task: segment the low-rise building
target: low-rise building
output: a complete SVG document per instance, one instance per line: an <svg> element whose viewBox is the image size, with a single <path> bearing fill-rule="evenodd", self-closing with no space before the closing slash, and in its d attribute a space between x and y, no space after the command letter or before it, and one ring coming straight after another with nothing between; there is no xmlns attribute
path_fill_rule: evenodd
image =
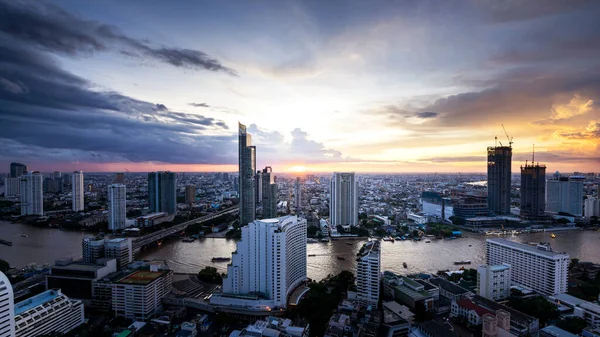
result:
<svg viewBox="0 0 600 337"><path fill-rule="evenodd" d="M157 225L163 222L169 221L170 218L167 213L163 212L155 212L157 213L152 213L136 218L136 223L137 227L143 228L146 227L152 227Z"/></svg>
<svg viewBox="0 0 600 337"><path fill-rule="evenodd" d="M269 317L264 320L259 320L240 331L235 331L229 336L233 336L246 337L244 336L261 337L263 336L268 337L309 337L309 326L293 326L291 320L277 317Z"/></svg>
<svg viewBox="0 0 600 337"><path fill-rule="evenodd" d="M157 266L151 265L150 270L142 269L137 270L124 277L119 279L112 283L112 307L115 315L143 321L150 319L161 306L161 299L170 292L172 288L172 278L173 272L169 270L159 270Z"/></svg>
<svg viewBox="0 0 600 337"><path fill-rule="evenodd" d="M452 300L457 301L466 297L472 294L470 291L442 278L433 278L428 281L432 284L438 287L440 296L444 297L452 301Z"/></svg>
<svg viewBox="0 0 600 337"><path fill-rule="evenodd" d="M577 337L578 335L573 334L569 332L559 328L555 326L547 326L539 331L539 337Z"/></svg>
<svg viewBox="0 0 600 337"><path fill-rule="evenodd" d="M510 295L511 277L511 270L510 265L505 264L491 266L489 265L480 265L477 269L477 284L478 294L491 300L498 301L508 299Z"/></svg>
<svg viewBox="0 0 600 337"><path fill-rule="evenodd" d="M491 311L496 312L500 310L510 313L510 332L517 336L521 336L536 335L539 330L539 320L536 318L525 314L519 311L507 306L488 299L478 295L476 295L471 298L472 302Z"/></svg>
<svg viewBox="0 0 600 337"><path fill-rule="evenodd" d="M450 316L454 318L463 320L470 326L477 326L483 324L483 316L487 314L493 315L493 312L487 309L477 305L469 299L463 299L456 301L452 301L451 310Z"/></svg>
<svg viewBox="0 0 600 337"><path fill-rule="evenodd" d="M399 276L386 270L384 273L384 292L387 297L391 297L395 300L413 309L421 305L426 310L430 310L434 309L434 296L426 290L423 285L407 277Z"/></svg>
<svg viewBox="0 0 600 337"><path fill-rule="evenodd" d="M550 296L549 299L553 301L558 305L565 306L571 309L569 313L575 316L585 319L588 324L594 328L600 327L600 305L589 302L567 294L561 294L554 296Z"/></svg>
<svg viewBox="0 0 600 337"><path fill-rule="evenodd" d="M410 329L410 325L408 321L404 319L393 311L388 309L389 308L383 307L383 316L381 324L381 329L382 333L378 336L389 337L395 337L408 336Z"/></svg>
<svg viewBox="0 0 600 337"><path fill-rule="evenodd" d="M46 289L62 289L63 294L73 298L83 300L87 306L94 296L94 283L100 279L108 275L117 271L117 264L115 259L107 258L100 258L94 263L86 263L79 261L73 262L72 259L60 259L50 268L50 272L46 277Z"/></svg>

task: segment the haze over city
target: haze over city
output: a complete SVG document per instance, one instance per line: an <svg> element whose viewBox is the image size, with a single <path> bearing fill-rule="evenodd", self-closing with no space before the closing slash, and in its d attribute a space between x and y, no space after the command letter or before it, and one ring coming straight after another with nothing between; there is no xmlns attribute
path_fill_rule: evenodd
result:
<svg viewBox="0 0 600 337"><path fill-rule="evenodd" d="M364 172L485 172L485 149L497 140L508 143L501 124L513 139L513 171L531 157L532 145L536 146L536 159L553 171L592 171L600 162L600 115L598 105L600 69L599 2L573 1L524 2L520 1L407 2L321 1L205 2L91 2L69 1L38 2L0 1L0 167L5 171L11 161L26 161L31 169L43 171L68 171L76 169L92 172L171 170L176 171L237 171L237 122L246 124L259 150L257 166L272 165L277 172L329 172L337 170Z"/></svg>

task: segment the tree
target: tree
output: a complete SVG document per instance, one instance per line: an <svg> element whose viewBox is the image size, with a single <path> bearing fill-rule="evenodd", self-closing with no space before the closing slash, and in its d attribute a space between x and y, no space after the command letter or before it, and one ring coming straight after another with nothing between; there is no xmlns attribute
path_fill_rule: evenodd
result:
<svg viewBox="0 0 600 337"><path fill-rule="evenodd" d="M308 226L307 229L307 235L308 237L312 237L316 236L318 229L319 231L318 227L314 226Z"/></svg>
<svg viewBox="0 0 600 337"><path fill-rule="evenodd" d="M202 281L214 284L222 284L222 278L215 267L213 267L207 266L200 271L198 275L198 278Z"/></svg>
<svg viewBox="0 0 600 337"><path fill-rule="evenodd" d="M561 320L556 323L556 326L573 334L579 335L586 327L587 325L586 321L582 318L574 316L571 316Z"/></svg>
<svg viewBox="0 0 600 337"><path fill-rule="evenodd" d="M560 224L568 224L570 221L566 218L561 218L556 221Z"/></svg>
<svg viewBox="0 0 600 337"><path fill-rule="evenodd" d="M579 263L579 259L575 258L572 258L569 265L568 269L571 269Z"/></svg>
<svg viewBox="0 0 600 337"><path fill-rule="evenodd" d="M416 229L412 231L412 236L414 237L418 237L419 235L419 233Z"/></svg>
<svg viewBox="0 0 600 337"><path fill-rule="evenodd" d="M545 326L547 322L559 318L559 313L556 306L541 296L537 296L530 298L510 298L509 302L511 307L517 310L534 317L538 318L540 322L540 326Z"/></svg>
<svg viewBox="0 0 600 337"><path fill-rule="evenodd" d="M9 269L10 271L10 264L6 261L2 259L0 259L0 272L6 273Z"/></svg>

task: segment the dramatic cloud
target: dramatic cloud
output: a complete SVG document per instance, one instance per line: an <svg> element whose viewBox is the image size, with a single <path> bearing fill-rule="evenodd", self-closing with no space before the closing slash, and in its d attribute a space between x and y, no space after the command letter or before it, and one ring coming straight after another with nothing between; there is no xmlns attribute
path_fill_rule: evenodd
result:
<svg viewBox="0 0 600 337"><path fill-rule="evenodd" d="M593 120L589 122L589 124L584 131L578 132L564 132L557 134L561 137L569 139L583 140L587 139L597 141L595 142L600 142L600 121Z"/></svg>
<svg viewBox="0 0 600 337"><path fill-rule="evenodd" d="M435 112L417 112L415 115L415 117L423 119L429 119L437 117L439 114Z"/></svg>
<svg viewBox="0 0 600 337"><path fill-rule="evenodd" d="M204 103L189 103L190 106L199 107L203 107L207 108L210 107L208 104Z"/></svg>

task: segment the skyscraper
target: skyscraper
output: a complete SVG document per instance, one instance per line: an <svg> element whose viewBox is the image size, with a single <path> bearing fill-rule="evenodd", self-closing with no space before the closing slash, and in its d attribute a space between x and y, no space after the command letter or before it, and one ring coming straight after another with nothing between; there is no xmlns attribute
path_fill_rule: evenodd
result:
<svg viewBox="0 0 600 337"><path fill-rule="evenodd" d="M335 172L332 178L331 183L330 218L332 226L340 225L345 226L358 226L358 211L357 188L357 183L354 172L350 173L345 173Z"/></svg>
<svg viewBox="0 0 600 337"><path fill-rule="evenodd" d="M4 179L4 195L7 196L19 196L20 194L20 178L7 176Z"/></svg>
<svg viewBox="0 0 600 337"><path fill-rule="evenodd" d="M10 282L4 273L0 272L0 337L15 337L14 307L14 296L12 286Z"/></svg>
<svg viewBox="0 0 600 337"><path fill-rule="evenodd" d="M32 172L25 174L20 177L20 193L21 215L38 215L43 216L43 175L38 171L32 171Z"/></svg>
<svg viewBox="0 0 600 337"><path fill-rule="evenodd" d="M370 305L374 308L377 308L380 294L380 276L381 272L380 249L380 241L370 241L364 245L360 252L357 261L356 283L357 289L357 299L359 303L366 306Z"/></svg>
<svg viewBox="0 0 600 337"><path fill-rule="evenodd" d="M600 216L600 198L596 198L591 196L587 196L589 197L585 200L584 214L585 218L589 221L592 216L596 216L596 217Z"/></svg>
<svg viewBox="0 0 600 337"><path fill-rule="evenodd" d="M294 206L297 212L301 210L301 192L302 194L300 179L301 178L297 177L295 182L294 189Z"/></svg>
<svg viewBox="0 0 600 337"><path fill-rule="evenodd" d="M571 214L575 216L583 216L583 198L584 194L583 185L585 178L581 176L562 177L557 171L552 179L546 181L546 211L553 213L563 212Z"/></svg>
<svg viewBox="0 0 600 337"><path fill-rule="evenodd" d="M194 203L196 199L196 186L192 185L187 185L185 189L185 202L188 206L192 206Z"/></svg>
<svg viewBox="0 0 600 337"><path fill-rule="evenodd" d="M126 186L123 184L113 184L108 186L108 198L109 208L108 206L109 216L108 218L109 222L109 230L114 231L125 228L126 226Z"/></svg>
<svg viewBox="0 0 600 337"><path fill-rule="evenodd" d="M82 171L74 171L72 175L72 210L76 212L83 211L85 207L84 204L84 188L83 175Z"/></svg>
<svg viewBox="0 0 600 337"><path fill-rule="evenodd" d="M240 197L239 201L240 215L240 225L243 226L252 222L255 218L256 209L255 184L256 158L256 148L251 145L251 135L246 130L246 126L242 124L239 124L239 193Z"/></svg>
<svg viewBox="0 0 600 337"><path fill-rule="evenodd" d="M23 164L14 162L10 164L10 177L15 178L17 178L21 176L22 175L27 173L27 166Z"/></svg>
<svg viewBox="0 0 600 337"><path fill-rule="evenodd" d="M113 183L116 184L125 184L124 175L124 173L123 172L119 172L115 174L115 177Z"/></svg>
<svg viewBox="0 0 600 337"><path fill-rule="evenodd" d="M263 217L264 219L275 218L277 215L277 200L278 190L277 185L274 181L274 176L272 173L272 168L268 166L263 169L261 174L262 188L262 199Z"/></svg>
<svg viewBox="0 0 600 337"><path fill-rule="evenodd" d="M148 174L148 185L149 207L151 212L165 212L169 214L175 214L177 210L176 190L177 182L176 174L169 171L160 171L156 172L152 172Z"/></svg>
<svg viewBox="0 0 600 337"><path fill-rule="evenodd" d="M263 189L262 171L258 170L255 176L255 185L256 193L255 191L256 203L257 205L262 203L263 193L262 195Z"/></svg>
<svg viewBox="0 0 600 337"><path fill-rule="evenodd" d="M521 199L520 214L522 217L529 218L536 218L543 217L545 213L545 186L546 182L545 177L546 166L533 163L530 165L521 166L521 182L520 195Z"/></svg>
<svg viewBox="0 0 600 337"><path fill-rule="evenodd" d="M506 215L510 214L511 196L511 173L512 151L512 147L503 146L487 147L487 177L488 199L488 206L491 212L500 215Z"/></svg>

